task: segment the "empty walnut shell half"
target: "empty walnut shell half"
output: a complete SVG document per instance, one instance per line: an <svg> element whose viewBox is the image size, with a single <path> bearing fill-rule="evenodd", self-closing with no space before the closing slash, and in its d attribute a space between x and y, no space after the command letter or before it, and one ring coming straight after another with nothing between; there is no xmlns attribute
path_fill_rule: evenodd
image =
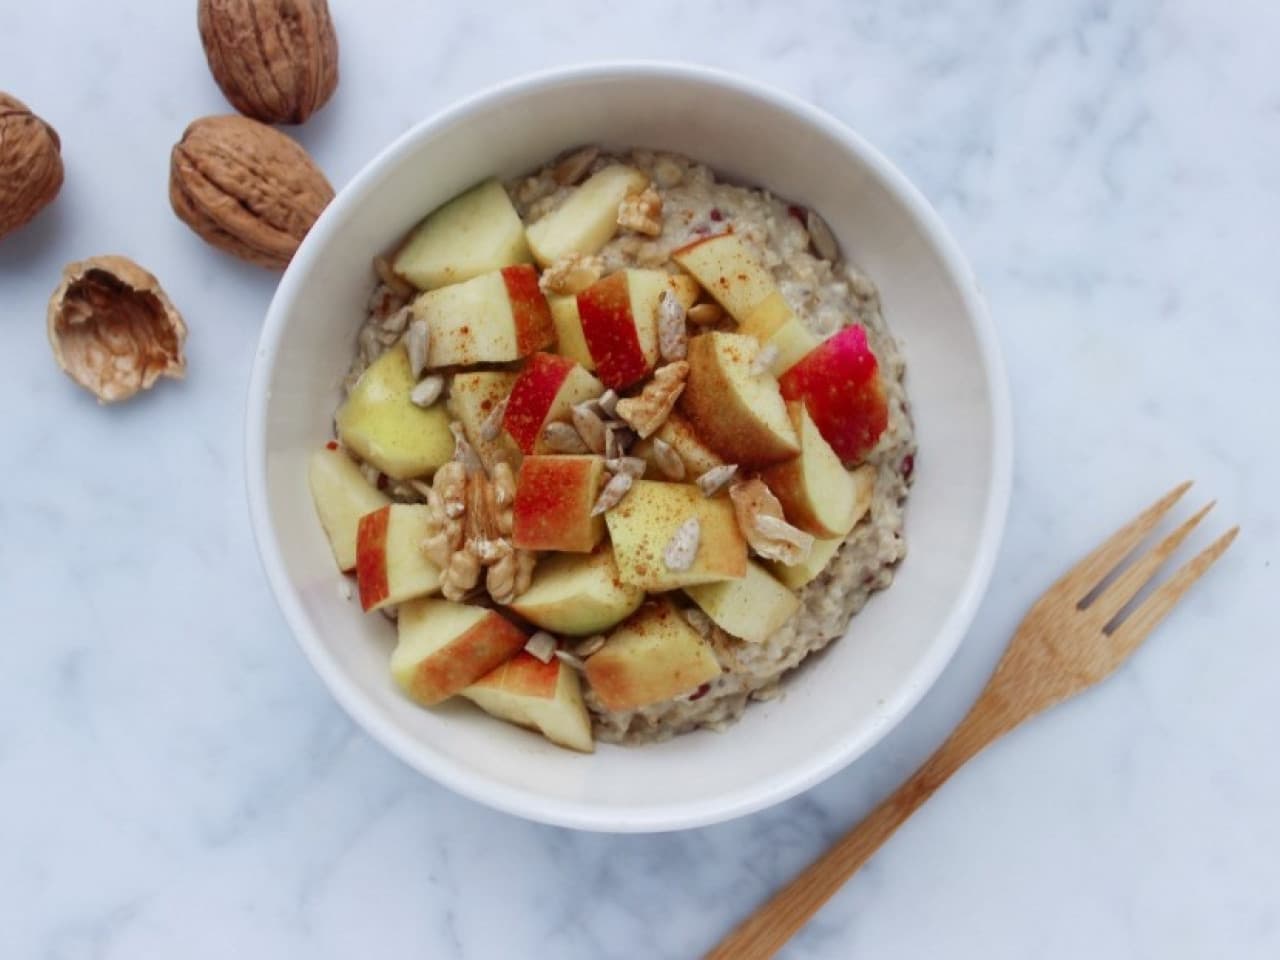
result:
<svg viewBox="0 0 1280 960"><path fill-rule="evenodd" d="M27 223L56 197L63 182L64 171L60 151L60 140L53 128L31 112L20 100L0 92L0 238Z"/></svg>
<svg viewBox="0 0 1280 960"><path fill-rule="evenodd" d="M200 0L198 7L199 32L213 77L231 104L242 114L267 123L300 124L327 102L338 83L338 43L326 0Z"/></svg>
<svg viewBox="0 0 1280 960"><path fill-rule="evenodd" d="M57 364L76 382L97 396L101 403L119 402L153 386L160 376L181 379L185 372L183 346L188 331L182 318L153 275L124 256L102 256L66 265L62 281L50 299L47 320L49 338Z"/></svg>

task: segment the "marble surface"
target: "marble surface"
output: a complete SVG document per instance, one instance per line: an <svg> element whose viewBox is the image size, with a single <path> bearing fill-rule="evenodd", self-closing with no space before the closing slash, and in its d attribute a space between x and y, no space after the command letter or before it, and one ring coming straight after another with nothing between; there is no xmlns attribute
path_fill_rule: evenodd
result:
<svg viewBox="0 0 1280 960"><path fill-rule="evenodd" d="M484 809L418 777L373 744L335 707L289 637L260 573L243 502L242 417L250 360L275 277L206 248L171 215L166 197L167 153L189 119L226 108L202 61L192 2L11 4L0 28L0 85L38 110L62 133L68 181L59 201L26 231L0 243L0 321L5 357L0 563L0 956L7 958L269 957L676 958L695 956L866 811L937 744L975 696L1025 607L1067 563L1144 502L1185 476L1199 480L1194 499L1219 498L1211 528L1242 523L1239 543L1121 676L1010 737L966 768L826 907L786 954L792 957L1274 957L1280 954L1280 710L1278 706L1276 361L1280 361L1280 74L1274 68L1280 9L1264 1L1206 4L1191 0L917 3L792 0L788 3L526 4L332 0L342 46L342 82L333 103L297 134L339 185L407 125L476 88L535 68L612 56L690 59L741 71L815 101L874 140L926 191L971 255L1001 332L1016 401L1017 467L1009 528L992 589L961 652L923 704L868 757L801 798L739 822L675 835L606 837L535 826ZM190 321L190 377L116 409L101 409L55 370L44 335L44 305L64 261L118 250L157 272Z"/></svg>

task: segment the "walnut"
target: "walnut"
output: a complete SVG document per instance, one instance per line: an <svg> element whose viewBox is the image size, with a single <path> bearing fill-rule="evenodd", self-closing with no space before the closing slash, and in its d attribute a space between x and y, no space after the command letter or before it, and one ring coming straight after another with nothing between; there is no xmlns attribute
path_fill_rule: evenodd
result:
<svg viewBox="0 0 1280 960"><path fill-rule="evenodd" d="M162 376L181 380L186 368L182 349L188 331L182 318L153 275L125 257L105 256L69 264L63 271L63 280L51 297L47 315L48 335L58 366L105 404L127 399L141 390L150 388Z"/></svg>
<svg viewBox="0 0 1280 960"><path fill-rule="evenodd" d="M199 0L197 25L211 72L224 95L239 112L265 123L302 123L329 100L338 82L338 44L326 0Z"/></svg>
<svg viewBox="0 0 1280 960"><path fill-rule="evenodd" d="M627 423L642 438L648 437L660 427L667 418L684 388L689 371L689 362L681 360L667 364L655 371L653 378L644 388L639 396L620 400L616 409L618 417Z"/></svg>
<svg viewBox="0 0 1280 960"><path fill-rule="evenodd" d="M24 225L32 219L57 196L62 184L64 173L60 150L60 139L52 127L33 114L22 102L4 93L0 93L0 238Z"/></svg>
<svg viewBox="0 0 1280 960"><path fill-rule="evenodd" d="M301 146L277 130L247 118L229 115L208 117L192 122L171 152L169 195L175 214L205 241L233 255L265 267L282 270L334 193L326 178Z"/></svg>
<svg viewBox="0 0 1280 960"><path fill-rule="evenodd" d="M798 564L808 557L814 541L813 536L787 523L779 500L761 479L755 478L748 481L734 483L729 490L739 528L750 546L761 557L791 565Z"/></svg>
<svg viewBox="0 0 1280 960"><path fill-rule="evenodd" d="M638 193L627 196L619 205L617 222L621 227L646 236L659 236L663 230L662 218L663 202L659 193L651 186Z"/></svg>
<svg viewBox="0 0 1280 960"><path fill-rule="evenodd" d="M603 263L600 257L571 252L560 257L542 273L539 283L541 290L547 295L575 295L587 289L603 275Z"/></svg>

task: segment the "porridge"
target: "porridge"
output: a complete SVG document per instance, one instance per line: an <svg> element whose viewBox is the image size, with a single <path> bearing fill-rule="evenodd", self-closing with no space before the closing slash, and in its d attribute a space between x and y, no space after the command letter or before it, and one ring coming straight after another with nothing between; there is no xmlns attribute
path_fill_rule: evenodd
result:
<svg viewBox="0 0 1280 960"><path fill-rule="evenodd" d="M751 701L777 696L785 674L842 633L872 593L888 586L906 550L901 529L915 452L900 353L882 318L874 284L843 260L830 230L817 214L756 189L724 182L705 166L675 155L637 150L618 154L588 146L510 182L486 181L430 214L390 258L375 261L377 279L336 420L337 439L313 457L310 484L339 568L355 575L360 605L397 621L391 672L408 697L428 707L458 694L500 719L533 728L560 745L589 751L595 742L644 743L703 727L723 730Z"/></svg>

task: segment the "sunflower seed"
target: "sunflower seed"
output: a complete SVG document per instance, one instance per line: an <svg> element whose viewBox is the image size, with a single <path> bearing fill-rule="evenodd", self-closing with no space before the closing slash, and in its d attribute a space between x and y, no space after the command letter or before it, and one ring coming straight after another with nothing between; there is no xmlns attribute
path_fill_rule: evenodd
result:
<svg viewBox="0 0 1280 960"><path fill-rule="evenodd" d="M678 481L684 479L686 473L684 463L671 445L660 438L654 437L651 442L651 446L654 462L661 473L668 479Z"/></svg>
<svg viewBox="0 0 1280 960"><path fill-rule="evenodd" d="M709 325L719 322L723 317L724 313L722 308L716 302L706 302L693 305L686 313L687 321L696 325Z"/></svg>
<svg viewBox="0 0 1280 960"><path fill-rule="evenodd" d="M543 427L542 438L547 447L555 453L568 454L584 454L589 452L588 448L577 431L571 424L560 421L554 421Z"/></svg>
<svg viewBox="0 0 1280 960"><path fill-rule="evenodd" d="M404 331L412 316L412 308L407 306L402 306L384 317L380 325L382 330L387 333L398 334Z"/></svg>
<svg viewBox="0 0 1280 960"><path fill-rule="evenodd" d="M408 353L411 373L415 380L421 377L429 362L429 355L430 339L428 326L426 320L415 320L409 326L404 338ZM404 310L411 310L407 306Z"/></svg>
<svg viewBox="0 0 1280 960"><path fill-rule="evenodd" d="M499 401L492 409L481 424L479 433L481 441L490 442L496 440L502 430L505 414L509 400L509 396Z"/></svg>
<svg viewBox="0 0 1280 960"><path fill-rule="evenodd" d="M840 258L840 252L837 240L825 220L814 211L810 209L806 215L806 225L812 246L820 258L834 263Z"/></svg>
<svg viewBox="0 0 1280 960"><path fill-rule="evenodd" d="M642 477L646 469L646 461L638 457L623 456L614 458L606 459L604 465L612 473L616 474L623 473L628 474L637 479Z"/></svg>
<svg viewBox="0 0 1280 960"><path fill-rule="evenodd" d="M664 562L669 570L678 572L690 569L696 557L700 540L700 525L697 517L691 517L682 523L665 547L663 555Z"/></svg>
<svg viewBox="0 0 1280 960"><path fill-rule="evenodd" d="M616 408L619 397L615 390L611 388L605 391L595 402L596 406L605 417L612 418L616 415Z"/></svg>
<svg viewBox="0 0 1280 960"><path fill-rule="evenodd" d="M815 537L776 517L765 514L756 517L754 521L757 530L768 539L782 542L794 546L798 556L792 563L801 562L810 555Z"/></svg>
<svg viewBox="0 0 1280 960"><path fill-rule="evenodd" d="M659 299L658 308L658 329L659 351L662 358L668 361L683 359L687 354L687 339L686 310L671 291L663 291Z"/></svg>
<svg viewBox="0 0 1280 960"><path fill-rule="evenodd" d="M523 649L543 663L549 663L554 657L557 645L555 638L545 631L537 631L527 641Z"/></svg>
<svg viewBox="0 0 1280 960"><path fill-rule="evenodd" d="M633 483L633 477L626 473L618 473L613 475L601 492L591 511L591 516L598 516L603 514L619 504L631 488Z"/></svg>
<svg viewBox="0 0 1280 960"><path fill-rule="evenodd" d="M461 423L457 421L450 421L449 428L455 439L455 450L452 458L461 463L468 474L482 473L484 470L482 462L466 437Z"/></svg>
<svg viewBox="0 0 1280 960"><path fill-rule="evenodd" d="M706 497L712 497L734 478L738 469L737 464L722 464L708 470L699 476L696 481L698 487Z"/></svg>
<svg viewBox="0 0 1280 960"><path fill-rule="evenodd" d="M595 146L587 146L571 153L558 162L553 170L552 175L556 182L562 186L574 185L583 178L599 153L599 148Z"/></svg>
<svg viewBox="0 0 1280 960"><path fill-rule="evenodd" d="M771 370L779 355L779 350L775 343L767 343L760 348L750 365L750 373L754 376L759 376Z"/></svg>
<svg viewBox="0 0 1280 960"><path fill-rule="evenodd" d="M439 375L432 375L424 378L414 387L410 395L411 401L417 406L423 408L432 406L440 397L444 387L444 378Z"/></svg>
<svg viewBox="0 0 1280 960"><path fill-rule="evenodd" d="M604 645L606 641L604 636L600 635L594 635L583 640L575 645L572 652L576 656L584 660L600 650Z"/></svg>
<svg viewBox="0 0 1280 960"><path fill-rule="evenodd" d="M594 453L601 454L605 452L606 438L606 432L604 422L589 403L582 403L574 406L571 411L573 424L578 433L589 450Z"/></svg>
<svg viewBox="0 0 1280 960"><path fill-rule="evenodd" d="M581 672L585 669L585 663L578 657L566 650L557 648L554 653L554 656L574 669Z"/></svg>

